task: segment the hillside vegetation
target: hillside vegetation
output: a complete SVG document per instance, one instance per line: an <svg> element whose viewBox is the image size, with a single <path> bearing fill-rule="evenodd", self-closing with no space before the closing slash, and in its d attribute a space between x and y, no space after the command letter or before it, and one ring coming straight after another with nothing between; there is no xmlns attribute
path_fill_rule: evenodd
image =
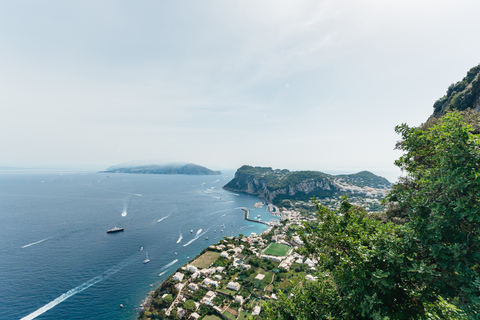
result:
<svg viewBox="0 0 480 320"><path fill-rule="evenodd" d="M460 81L449 86L446 95L437 100L434 105L434 110L433 117L440 117L450 111L463 111L469 109L473 109L480 112L480 64L468 71L466 76Z"/></svg>
<svg viewBox="0 0 480 320"><path fill-rule="evenodd" d="M387 190L392 184L386 179L367 171L363 171L355 174L345 175L332 175L316 171L294 171L274 169L267 167L256 167L245 165L237 170L234 178L224 186L224 189L258 195L271 202L277 203L284 199L307 200L313 197L321 198L338 196L344 194L378 192L375 189Z"/></svg>

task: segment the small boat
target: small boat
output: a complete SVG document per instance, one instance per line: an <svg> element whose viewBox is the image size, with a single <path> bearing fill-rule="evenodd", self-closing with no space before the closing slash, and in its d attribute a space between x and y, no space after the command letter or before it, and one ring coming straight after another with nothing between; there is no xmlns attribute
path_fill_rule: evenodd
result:
<svg viewBox="0 0 480 320"><path fill-rule="evenodd" d="M146 253L146 259L143 260L144 265L145 264L151 261L150 260L148 257L148 250Z"/></svg>
<svg viewBox="0 0 480 320"><path fill-rule="evenodd" d="M205 240L208 240L208 237L206 237Z"/></svg>
<svg viewBox="0 0 480 320"><path fill-rule="evenodd" d="M191 233L193 233L193 229L192 228Z"/></svg>
<svg viewBox="0 0 480 320"><path fill-rule="evenodd" d="M175 252L175 255L177 255L177 252Z"/></svg>
<svg viewBox="0 0 480 320"><path fill-rule="evenodd" d="M140 253L143 252L143 246L139 248L141 249L139 251Z"/></svg>
<svg viewBox="0 0 480 320"><path fill-rule="evenodd" d="M115 227L109 230L107 230L107 233L113 233L117 232L124 231L124 228Z"/></svg>
<svg viewBox="0 0 480 320"><path fill-rule="evenodd" d="M123 308L124 307L123 304L120 304L120 308Z"/></svg>

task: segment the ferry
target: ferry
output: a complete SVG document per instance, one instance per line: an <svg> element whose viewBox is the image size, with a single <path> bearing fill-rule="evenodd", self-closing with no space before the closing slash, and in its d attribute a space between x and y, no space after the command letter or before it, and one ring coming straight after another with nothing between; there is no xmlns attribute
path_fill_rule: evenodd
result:
<svg viewBox="0 0 480 320"><path fill-rule="evenodd" d="M107 233L113 233L117 232L124 231L124 228L115 227L109 230L107 230Z"/></svg>

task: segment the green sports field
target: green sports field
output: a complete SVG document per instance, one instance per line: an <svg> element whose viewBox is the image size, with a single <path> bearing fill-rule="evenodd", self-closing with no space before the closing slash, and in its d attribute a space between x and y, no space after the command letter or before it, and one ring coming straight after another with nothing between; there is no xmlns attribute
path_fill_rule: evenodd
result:
<svg viewBox="0 0 480 320"><path fill-rule="evenodd" d="M268 247L264 252L264 254L268 255L279 256L286 256L289 251L290 251L291 247L286 245L274 243L271 243Z"/></svg>

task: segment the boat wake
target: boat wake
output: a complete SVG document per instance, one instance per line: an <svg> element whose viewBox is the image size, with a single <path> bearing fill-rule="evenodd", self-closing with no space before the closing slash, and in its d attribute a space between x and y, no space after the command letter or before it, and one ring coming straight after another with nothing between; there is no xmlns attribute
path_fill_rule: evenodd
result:
<svg viewBox="0 0 480 320"><path fill-rule="evenodd" d="M134 194L132 195L142 197L144 195L140 194Z"/></svg>
<svg viewBox="0 0 480 320"><path fill-rule="evenodd" d="M36 244L38 244L47 240L53 237L49 237L44 239L43 239L39 241L34 242L23 246L20 248L24 248L35 245Z"/></svg>
<svg viewBox="0 0 480 320"><path fill-rule="evenodd" d="M157 222L160 222L164 220L169 217L169 216L170 215L166 216L157 220Z"/></svg>
<svg viewBox="0 0 480 320"><path fill-rule="evenodd" d="M55 299L33 312L26 316L19 320L32 320L46 312L71 297L87 289L105 279L115 274L131 262L131 258L123 261L114 267L109 269L100 275L93 278L61 295Z"/></svg>
<svg viewBox="0 0 480 320"><path fill-rule="evenodd" d="M160 270L163 270L168 268L173 265L177 262L178 262L178 259L176 259L172 261L166 265L161 268ZM163 274L162 272L159 276L162 274Z"/></svg>
<svg viewBox="0 0 480 320"><path fill-rule="evenodd" d="M198 238L208 232L208 229L206 230L202 233L202 230L204 229L199 229L196 234L195 238L191 239L190 241L183 245L185 247L197 240Z"/></svg>
<svg viewBox="0 0 480 320"><path fill-rule="evenodd" d="M168 270L161 272L159 275L159 277L166 273L167 271Z"/></svg>
<svg viewBox="0 0 480 320"><path fill-rule="evenodd" d="M179 238L176 243L180 243L180 242L183 238L182 234L180 234Z"/></svg>

